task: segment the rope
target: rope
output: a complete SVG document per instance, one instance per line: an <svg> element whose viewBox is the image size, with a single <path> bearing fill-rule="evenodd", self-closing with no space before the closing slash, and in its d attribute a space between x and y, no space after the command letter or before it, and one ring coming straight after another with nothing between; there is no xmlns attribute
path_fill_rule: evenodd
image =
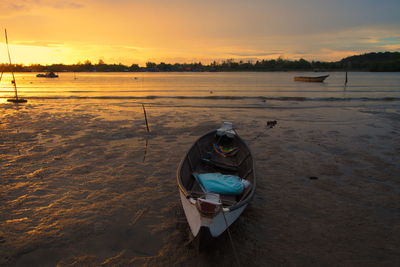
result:
<svg viewBox="0 0 400 267"><path fill-rule="evenodd" d="M225 215L225 213L222 209L222 215L223 213L224 220L226 224L228 234L230 241L233 251L235 258L237 262L238 267L242 267L241 266L238 255L236 251L235 247L233 243L233 241L229 228Z"/></svg>
<svg viewBox="0 0 400 267"><path fill-rule="evenodd" d="M270 130L275 126L276 126L277 122L278 121L267 121L267 125L266 126L267 128L262 132L252 139L249 141L251 142L255 141L257 139L263 135L264 135L264 133Z"/></svg>

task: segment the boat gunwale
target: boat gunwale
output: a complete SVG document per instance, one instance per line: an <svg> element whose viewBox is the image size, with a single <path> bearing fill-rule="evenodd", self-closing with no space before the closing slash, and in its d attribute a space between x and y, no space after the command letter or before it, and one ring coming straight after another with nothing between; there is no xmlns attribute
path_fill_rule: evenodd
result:
<svg viewBox="0 0 400 267"><path fill-rule="evenodd" d="M310 79L316 78L314 79L321 78L326 78L330 75L328 74L329 75L315 76L295 76L295 78L312 78Z"/></svg>
<svg viewBox="0 0 400 267"><path fill-rule="evenodd" d="M253 173L252 190L247 194L246 198L231 206L226 208L230 211L241 208L241 207L248 204L252 199L255 193L256 187L256 181L255 166L252 152L250 148L247 144L240 136L241 135L236 134L236 136L239 140L243 144L250 154L252 158L252 166L251 166ZM205 136L214 132L217 132L217 130L211 130L202 135L196 139L196 140L187 151L184 156L181 160L178 167L177 172L176 178L179 190L183 193L187 200L190 196L185 188L181 182L181 178L180 171L186 158L187 158L189 153L195 146L200 139ZM190 201L187 202L191 203L189 204L196 205Z"/></svg>

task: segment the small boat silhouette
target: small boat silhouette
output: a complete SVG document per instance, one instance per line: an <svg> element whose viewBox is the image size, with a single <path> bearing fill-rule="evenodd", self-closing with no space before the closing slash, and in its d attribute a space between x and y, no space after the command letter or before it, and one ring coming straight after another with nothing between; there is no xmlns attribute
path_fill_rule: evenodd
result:
<svg viewBox="0 0 400 267"><path fill-rule="evenodd" d="M53 72L48 72L44 74L37 74L36 77L52 78L58 78L59 76Z"/></svg>
<svg viewBox="0 0 400 267"><path fill-rule="evenodd" d="M298 76L294 77L295 82L296 81L309 82L322 82L330 75L327 75L323 76L312 77L302 76Z"/></svg>

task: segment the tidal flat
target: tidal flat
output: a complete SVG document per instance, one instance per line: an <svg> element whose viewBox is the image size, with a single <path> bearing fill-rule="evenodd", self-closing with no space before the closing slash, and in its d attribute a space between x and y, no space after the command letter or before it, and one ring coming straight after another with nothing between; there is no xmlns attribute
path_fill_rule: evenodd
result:
<svg viewBox="0 0 400 267"><path fill-rule="evenodd" d="M176 179L176 170L180 161L193 142L205 132L218 127L224 121L230 121L252 150L256 166L257 190L253 201L230 229L242 265L257 266L397 266L400 262L400 164L400 104L394 100L361 100L321 101L253 99L196 99L58 98L30 98L27 104L19 105L0 102L0 266L232 266L236 264L229 238L225 233L216 240L211 250L202 253L185 244L190 240L190 231L180 202ZM146 107L151 134L147 134L141 103ZM271 129L266 123L276 119L277 125Z"/></svg>

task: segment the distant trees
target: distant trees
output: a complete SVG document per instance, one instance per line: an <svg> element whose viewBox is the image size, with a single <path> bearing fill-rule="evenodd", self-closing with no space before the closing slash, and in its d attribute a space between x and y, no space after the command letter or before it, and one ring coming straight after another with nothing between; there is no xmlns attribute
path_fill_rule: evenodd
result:
<svg viewBox="0 0 400 267"><path fill-rule="evenodd" d="M132 64L129 68L130 71L135 72L140 70L140 68L138 64Z"/></svg>
<svg viewBox="0 0 400 267"><path fill-rule="evenodd" d="M340 61L341 65L350 69L355 69L369 71L400 71L400 52L382 52L380 53L369 53L361 55L351 56L343 59Z"/></svg>
<svg viewBox="0 0 400 267"><path fill-rule="evenodd" d="M146 68L150 68L148 69L152 68L156 68L157 66L157 64L153 62L146 62Z"/></svg>
<svg viewBox="0 0 400 267"><path fill-rule="evenodd" d="M337 71L341 70L352 71L400 71L400 52L383 52L379 53L370 53L348 57L335 62L308 61L304 59L294 60L290 60L280 57L276 59L266 60L258 60L254 62L249 61L245 62L241 60L227 59L220 62L214 61L208 65L204 65L200 62L188 63L177 63L173 64L162 62L158 64L154 62L147 62L145 67L141 67L137 64L132 64L130 67L122 64L107 64L100 58L97 64L92 64L91 60L85 60L84 63L79 62L71 65L59 64L46 65L34 64L29 66L25 66L20 64L0 64L0 71L8 71L23 72L29 71L38 72L51 71L60 72L64 71L77 72L91 72L95 71L102 72L150 71L154 72L159 71L166 72L173 71L177 72L188 71L281 71L310 71L314 70L323 71Z"/></svg>

